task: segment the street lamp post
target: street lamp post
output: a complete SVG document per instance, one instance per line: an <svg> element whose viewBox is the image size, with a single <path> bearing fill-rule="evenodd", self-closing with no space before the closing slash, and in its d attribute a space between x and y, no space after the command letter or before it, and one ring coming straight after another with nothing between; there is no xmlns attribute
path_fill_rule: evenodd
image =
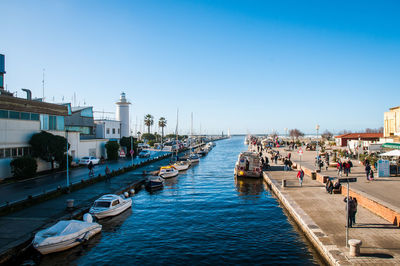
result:
<svg viewBox="0 0 400 266"><path fill-rule="evenodd" d="M131 164L133 167L133 152L131 151L135 150L133 148L133 133L131 130L131 137L130 135L131 141L131 148L130 152L131 156Z"/></svg>
<svg viewBox="0 0 400 266"><path fill-rule="evenodd" d="M317 158L318 158L319 152L319 148L318 141L319 143L318 139L318 135L320 127L318 123L316 126L317 136L316 150Z"/></svg>
<svg viewBox="0 0 400 266"><path fill-rule="evenodd" d="M69 179L69 163L68 150L69 146L68 139L68 130L66 130L66 171L67 183L67 187L68 189L70 184Z"/></svg>

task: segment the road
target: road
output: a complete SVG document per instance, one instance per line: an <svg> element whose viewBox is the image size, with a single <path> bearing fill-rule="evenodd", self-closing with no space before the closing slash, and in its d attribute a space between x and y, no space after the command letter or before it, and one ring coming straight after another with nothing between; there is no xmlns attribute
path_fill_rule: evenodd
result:
<svg viewBox="0 0 400 266"><path fill-rule="evenodd" d="M62 172L54 173L30 179L0 185L0 206L8 202L9 203L25 199L30 195L34 196L35 195L44 193L44 192L56 189L58 186L62 187L66 187L66 171ZM108 162L102 165L96 165L94 168L95 177L99 174L104 174L106 165L112 170L110 171L131 165L131 159L121 159L114 162ZM83 180L89 179L88 170L85 166L81 168L73 169L70 172L70 183L74 183ZM165 154L167 152L154 151L150 151L151 155L150 158L151 158ZM150 159L148 158L135 158L133 161L134 164L138 164L143 161Z"/></svg>

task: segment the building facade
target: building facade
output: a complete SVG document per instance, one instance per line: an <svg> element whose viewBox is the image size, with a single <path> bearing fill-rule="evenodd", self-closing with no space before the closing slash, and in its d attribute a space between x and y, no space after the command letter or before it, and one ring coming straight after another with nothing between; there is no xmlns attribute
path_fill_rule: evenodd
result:
<svg viewBox="0 0 400 266"><path fill-rule="evenodd" d="M393 139L396 142L400 142L400 106L396 107L394 107L389 109L389 111L384 113L384 137Z"/></svg>
<svg viewBox="0 0 400 266"><path fill-rule="evenodd" d="M87 106L83 107L71 107L71 115L65 118L65 130L72 132L79 132L82 139L83 138L95 138L96 135L95 130L96 126L94 122L93 111L93 106Z"/></svg>
<svg viewBox="0 0 400 266"><path fill-rule="evenodd" d="M14 158L30 154L29 140L33 135L42 131L47 131L53 134L63 134L65 129L65 117L68 116L68 107L39 101L30 99L30 95L25 99L15 97L7 95L0 94L0 178L11 176L10 162ZM40 164L38 171L43 167Z"/></svg>
<svg viewBox="0 0 400 266"><path fill-rule="evenodd" d="M96 138L116 139L120 139L121 137L121 121L102 119L98 119L100 120L95 120L96 130Z"/></svg>

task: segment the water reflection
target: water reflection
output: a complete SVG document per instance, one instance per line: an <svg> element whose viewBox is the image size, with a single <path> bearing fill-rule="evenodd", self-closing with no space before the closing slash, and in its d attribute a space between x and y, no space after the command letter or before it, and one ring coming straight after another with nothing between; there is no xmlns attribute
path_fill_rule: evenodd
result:
<svg viewBox="0 0 400 266"><path fill-rule="evenodd" d="M237 191L238 191L240 196L249 195L260 195L264 190L263 184L263 180L258 178L235 177L235 184Z"/></svg>
<svg viewBox="0 0 400 266"><path fill-rule="evenodd" d="M119 229L127 218L132 215L132 208L130 208L128 209L122 213L116 216L103 219L99 221L98 222L103 226L102 229L103 232L114 232L118 230L120 230ZM134 207L133 203L132 206Z"/></svg>

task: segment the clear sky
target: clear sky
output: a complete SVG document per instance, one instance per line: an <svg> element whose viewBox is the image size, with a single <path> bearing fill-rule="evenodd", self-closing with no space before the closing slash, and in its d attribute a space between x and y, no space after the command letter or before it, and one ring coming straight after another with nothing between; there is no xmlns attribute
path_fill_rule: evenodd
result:
<svg viewBox="0 0 400 266"><path fill-rule="evenodd" d="M267 133L273 130L283 133L285 128L297 128L308 133L315 132L315 125L319 122L322 131L356 130L383 126L383 112L391 107L400 105L399 81L400 77L400 3L396 1L226 1L213 0L205 1L152 0L132 1L69 0L28 1L0 0L1 25L0 52L6 55L6 84L9 91L18 91L18 96L22 96L21 88L29 88L37 98L42 96L42 70L45 69L45 96L48 101L71 101L75 91L78 105L93 105L95 110L115 112L115 102L123 90L132 103L132 122L141 121L146 113L167 118L169 132L175 129L177 107L179 111L180 132L187 133L190 127L190 112L194 113L194 131L205 133L219 133L230 128L231 133Z"/></svg>

